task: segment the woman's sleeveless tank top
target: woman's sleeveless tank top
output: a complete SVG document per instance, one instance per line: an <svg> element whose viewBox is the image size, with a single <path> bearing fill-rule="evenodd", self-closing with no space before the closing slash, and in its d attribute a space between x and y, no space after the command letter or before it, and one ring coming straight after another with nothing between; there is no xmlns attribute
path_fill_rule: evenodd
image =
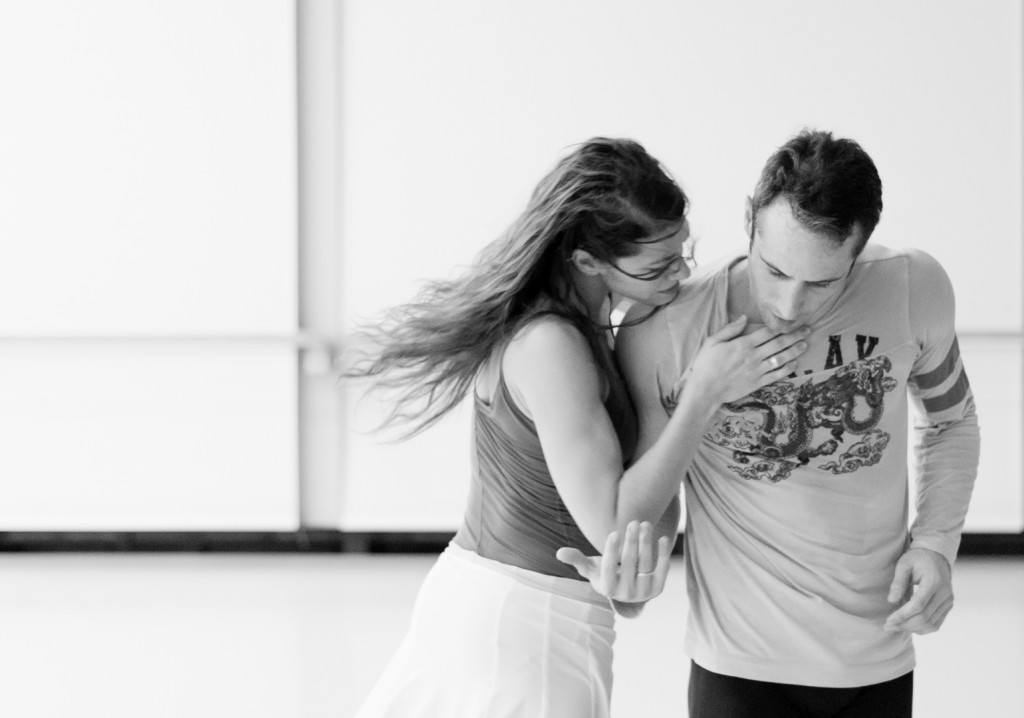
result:
<svg viewBox="0 0 1024 718"><path fill-rule="evenodd" d="M506 384L499 362L499 376L496 390L490 404L475 396L473 436L472 478L468 503L463 524L454 538L455 543L484 557L544 574L582 580L574 568L557 560L554 553L561 547L576 547L589 556L600 553L584 536L561 499L548 469L533 421L517 407ZM618 371L606 371L610 386L605 405L621 445L624 461L630 458L636 446L637 426L634 408Z"/></svg>

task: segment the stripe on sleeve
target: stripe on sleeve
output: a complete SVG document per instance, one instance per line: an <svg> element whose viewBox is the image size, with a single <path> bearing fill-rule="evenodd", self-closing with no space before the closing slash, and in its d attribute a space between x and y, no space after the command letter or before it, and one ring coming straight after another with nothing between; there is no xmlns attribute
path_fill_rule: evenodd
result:
<svg viewBox="0 0 1024 718"><path fill-rule="evenodd" d="M965 397L969 389L969 382L965 371L961 369L960 373L955 383L943 394L939 396L923 400L924 409L929 413L939 413L959 404Z"/></svg>
<svg viewBox="0 0 1024 718"><path fill-rule="evenodd" d="M947 379L952 374L956 367L960 354L958 343L958 339L954 336L954 340L945 358L939 366L929 372L915 376L913 380L920 390L926 390L937 386Z"/></svg>

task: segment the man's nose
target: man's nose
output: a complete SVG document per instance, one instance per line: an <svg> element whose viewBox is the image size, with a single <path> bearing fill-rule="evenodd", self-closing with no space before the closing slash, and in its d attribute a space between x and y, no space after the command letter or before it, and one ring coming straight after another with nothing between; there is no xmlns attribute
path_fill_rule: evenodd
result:
<svg viewBox="0 0 1024 718"><path fill-rule="evenodd" d="M775 309L779 318L785 320L793 320L798 318L801 313L805 299L805 290L798 284L793 282L783 288L778 297Z"/></svg>

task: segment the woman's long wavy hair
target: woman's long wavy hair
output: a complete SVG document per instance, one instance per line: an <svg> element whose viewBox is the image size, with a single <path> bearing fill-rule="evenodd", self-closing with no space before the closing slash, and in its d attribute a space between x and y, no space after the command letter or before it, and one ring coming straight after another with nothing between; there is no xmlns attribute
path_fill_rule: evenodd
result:
<svg viewBox="0 0 1024 718"><path fill-rule="evenodd" d="M590 337L595 329L576 295L570 268L573 252L579 248L604 261L638 254L640 241L670 222L680 222L687 210L687 197L655 159L633 140L594 138L576 147L537 186L526 208L502 237L486 246L465 273L458 279L428 282L412 301L390 309L379 324L363 326L354 339L360 355L343 373L343 377L372 379L371 389L386 391L393 406L379 428L405 426L400 438L410 438L433 425L460 402L473 385L476 374L494 350L530 318L541 312L562 316Z"/></svg>

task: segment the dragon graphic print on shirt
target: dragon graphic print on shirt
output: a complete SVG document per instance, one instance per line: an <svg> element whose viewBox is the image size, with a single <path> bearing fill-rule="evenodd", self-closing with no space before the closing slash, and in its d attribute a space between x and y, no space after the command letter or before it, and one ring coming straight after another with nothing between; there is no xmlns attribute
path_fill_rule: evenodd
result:
<svg viewBox="0 0 1024 718"><path fill-rule="evenodd" d="M820 384L807 377L803 384L798 377L773 383L737 401L724 405L719 419L706 436L712 442L732 450L733 463L728 469L747 480L767 480L774 483L788 478L794 468L824 457L831 459L816 463L816 467L836 475L853 473L861 467L878 464L889 442L890 434L877 428L883 412L885 394L894 390L899 383L890 375L892 363L885 355L858 360L840 367Z"/></svg>

